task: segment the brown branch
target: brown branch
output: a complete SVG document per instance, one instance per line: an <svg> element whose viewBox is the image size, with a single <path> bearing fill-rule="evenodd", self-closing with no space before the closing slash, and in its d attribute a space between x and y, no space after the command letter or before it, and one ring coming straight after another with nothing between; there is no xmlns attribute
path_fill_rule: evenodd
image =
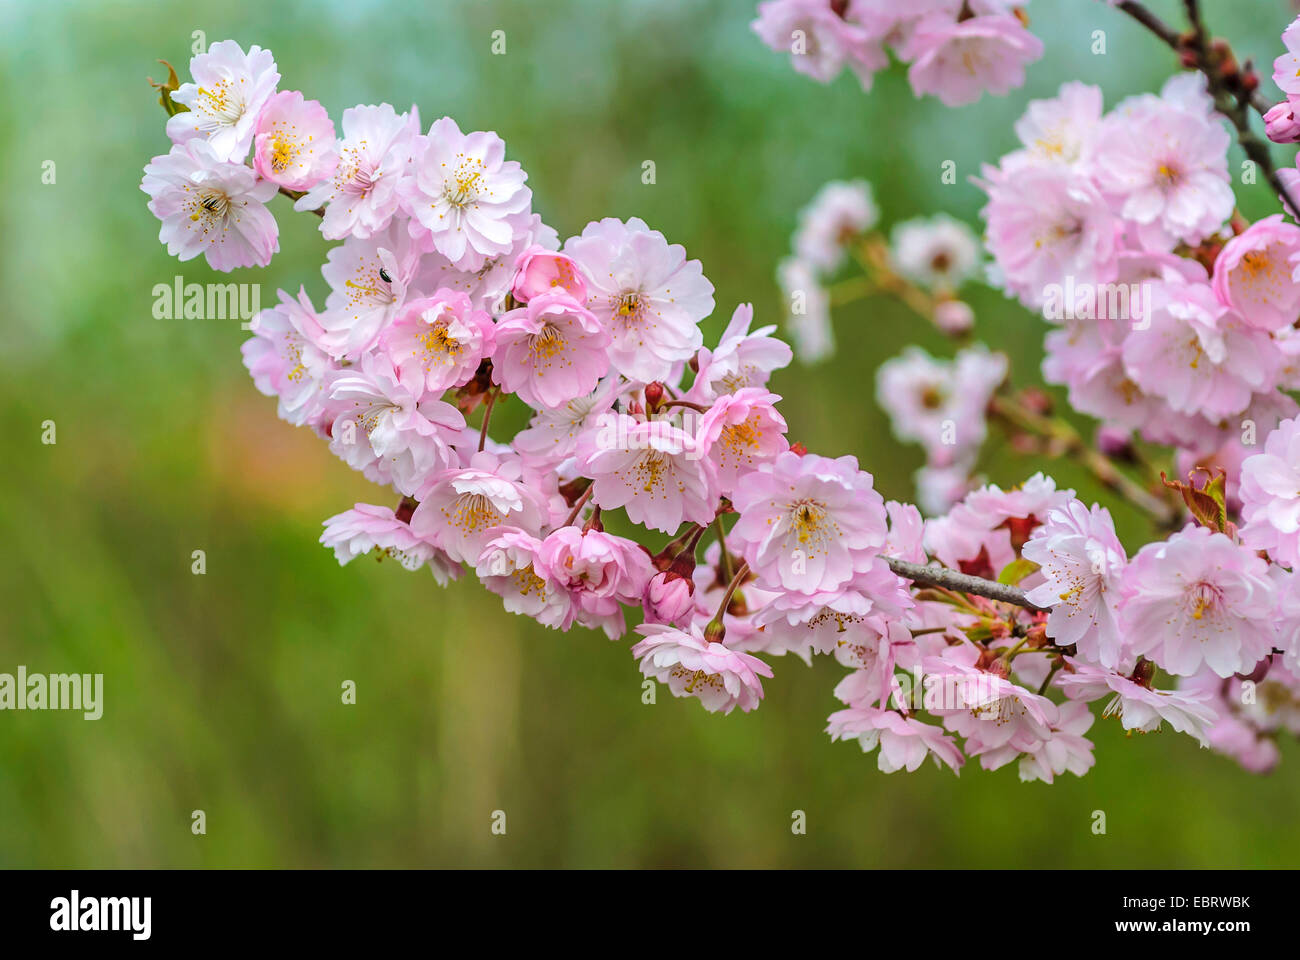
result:
<svg viewBox="0 0 1300 960"><path fill-rule="evenodd" d="M940 587L962 593L971 594L1014 605L1036 612L1043 612L1049 609L1030 602L1021 588L962 573L935 564L925 565L910 562L882 555L892 571L899 576L925 586Z"/></svg>

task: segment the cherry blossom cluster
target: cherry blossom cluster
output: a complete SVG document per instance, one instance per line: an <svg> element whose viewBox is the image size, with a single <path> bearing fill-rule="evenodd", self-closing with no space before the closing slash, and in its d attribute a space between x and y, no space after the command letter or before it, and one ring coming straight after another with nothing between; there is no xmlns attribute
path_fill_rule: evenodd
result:
<svg viewBox="0 0 1300 960"><path fill-rule="evenodd" d="M1293 324L1300 311L1300 282L1293 277L1300 248L1300 228L1278 213L1249 224L1236 215L1227 154L1232 139L1197 73L1174 75L1160 94L1131 97L1103 115L1100 89L1078 83L1066 84L1055 99L1033 102L1016 127L1023 147L985 170L980 184L990 196L984 214L996 283L1055 326L1046 341L1045 381L1067 387L1072 408L1096 417L1120 436L1135 433L1148 442L1179 448L1190 465L1214 460L1234 474L1249 446L1298 410L1288 392L1300 385L1300 339Z"/></svg>
<svg viewBox="0 0 1300 960"><path fill-rule="evenodd" d="M1022 584L1030 601L1051 610L1043 627L1051 646L1071 649L1055 682L1040 669L1024 673L1024 689L1117 695L1106 714L1131 714L1124 726L1142 730L1157 715L1258 771L1276 764L1279 731L1300 732L1300 620L1300 420L1294 398L1300 349L1300 229L1279 212L1251 224L1236 213L1227 156L1232 136L1201 72L1175 75L1159 94L1129 98L1106 114L1099 88L1068 82L1052 100L1032 102L1015 128L1022 145L975 181L990 195L985 214L990 281L1050 322L1044 378L1067 389L1071 407L1101 420L1096 449L1085 449L1068 423L1042 416L1046 395L1005 395L1006 359L976 344L943 361L913 346L877 371L877 400L889 414L897 438L922 445L928 461L916 476L918 501L934 518L926 522L925 551L951 569ZM1081 453L1103 482L1131 492L1138 505L1155 504L1160 524L1178 527L1190 511L1193 522L1128 557L1104 508L1044 496L1021 515L998 509L998 499L1029 493L1032 483L1009 495L988 486L970 491L989 412L1041 431L1052 449ZM896 270L911 288L879 283L866 231L876 220L853 219L843 184L833 183L803 212L791 259L777 271L790 303L788 323L798 342L804 330L829 331L830 307L849 281L823 288L822 282L852 252L869 280L848 296L892 292L914 306L927 284L923 273ZM1147 461L1146 444L1173 449L1169 472L1189 478L1153 492L1134 484L1109 461ZM1275 64L1275 80L1289 97L1300 69L1300 19L1283 34L1287 52ZM1290 111L1290 99L1265 114L1270 138L1295 143L1279 117ZM995 548L972 530L1008 529ZM1157 687L1158 670L1178 679L1177 691ZM1281 187L1300 182L1300 170L1281 170ZM1231 54L1217 41L1212 48L1220 64L1232 65ZM1184 502L1170 517L1165 492ZM1036 620L1023 616L1018 629L1032 633ZM816 339L829 353L830 332L819 332ZM1243 101L1254 85L1238 81ZM945 250L944 264L964 259Z"/></svg>
<svg viewBox="0 0 1300 960"><path fill-rule="evenodd" d="M1043 43L1027 29L1023 6L999 0L767 0L760 4L752 28L772 50L789 54L794 70L827 84L847 67L858 79L864 90L870 90L875 74L890 64L889 52L909 66L908 79L916 96L933 95L949 108L975 102L986 92L1001 96L1024 84L1026 66L1043 56Z"/></svg>
<svg viewBox="0 0 1300 960"><path fill-rule="evenodd" d="M147 164L142 184L168 250L183 260L203 255L216 270L266 265L279 247L271 200L282 193L335 244L325 257L323 307L303 288L255 316L242 356L255 384L288 423L309 428L396 505L359 504L328 519L321 540L343 564L370 555L447 582L470 572L511 611L558 631L580 626L622 640L632 614L640 673L718 713L756 709L775 658L831 656L845 669L827 731L875 753L880 770L916 769L928 758L955 771L975 757L986 770L1012 765L1026 781L1083 773L1093 765L1090 701L1130 732L1169 726L1264 770L1276 760L1276 731L1299 730L1300 420L1285 421L1241 468L1239 525L1220 485L1178 485L1190 522L1129 556L1105 508L1084 503L1040 473L1013 490L965 483L986 430L983 410L1007 375L1005 358L972 346L949 364L912 351L885 367L879 383L900 437L923 444L931 470L961 472L964 485L928 521L914 505L885 500L854 456L824 457L793 443L769 382L794 354L741 303L715 345L706 347L700 324L714 312L714 290L699 262L640 220L599 219L564 241L534 213L526 173L494 132L464 132L447 116L424 128L416 111L363 105L344 110L338 129L318 102L284 90L271 52L223 40L190 62L191 82L159 84L172 148ZM812 293L854 253L879 288L909 299L935 322L981 258L969 231L945 217L899 225L889 244L871 231L879 216L865 183L831 184L802 217L791 262L808 273ZM1193 321L1209 343L1255 301L1227 286L1237 303ZM1205 309L1224 294L1207 279L1185 278L1172 289ZM1154 98L1204 123L1194 93ZM1259 343L1282 343L1281 326L1239 321ZM510 404L529 420L507 437L493 413ZM1214 357L1237 346L1225 333L1221 349L1203 346L1202 376L1218 376ZM1203 221L1190 198L1168 214L1172 222ZM1171 247L1160 264L1197 258ZM1191 308L1162 309L1190 325ZM1025 158L1057 173L1069 164Z"/></svg>

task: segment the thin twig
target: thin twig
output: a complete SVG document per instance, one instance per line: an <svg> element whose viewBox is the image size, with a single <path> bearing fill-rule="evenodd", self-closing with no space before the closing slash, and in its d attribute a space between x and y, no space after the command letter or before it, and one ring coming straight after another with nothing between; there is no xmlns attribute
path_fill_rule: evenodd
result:
<svg viewBox="0 0 1300 960"><path fill-rule="evenodd" d="M485 408L479 436L478 447L478 451L484 451L488 434L488 428L494 404L499 393L499 390L495 388L489 388L485 401Z"/></svg>
<svg viewBox="0 0 1300 960"><path fill-rule="evenodd" d="M574 505L571 512L565 522L562 526L569 526L574 524L582 509L592 495L594 490L594 484L587 487L581 496Z"/></svg>

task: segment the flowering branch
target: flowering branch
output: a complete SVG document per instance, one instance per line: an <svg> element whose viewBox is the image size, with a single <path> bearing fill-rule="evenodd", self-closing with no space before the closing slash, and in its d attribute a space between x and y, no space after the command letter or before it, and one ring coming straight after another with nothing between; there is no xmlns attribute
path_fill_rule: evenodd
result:
<svg viewBox="0 0 1300 960"><path fill-rule="evenodd" d="M320 310L305 289L253 317L242 357L259 391L277 397L279 416L322 437L339 458L400 500L394 508L361 503L327 520L321 540L344 563L375 553L444 583L470 573L510 611L560 631L577 626L627 636L626 607L640 610L633 655L642 674L714 712L756 709L774 669L760 654L832 655L853 671L834 691L845 707L827 718L833 739L858 739L887 772L927 756L955 770L969 759L1017 764L1023 780L1082 773L1093 764L1088 702L1101 699L1128 730L1169 725L1206 743L1215 723L1244 724L1229 739L1254 751L1262 724L1225 706L1236 688L1208 691L1213 676L1300 690L1300 535L1270 518L1295 516L1300 417L1271 428L1261 457L1231 427L1294 413L1299 228L1276 215L1225 237L1234 202L1226 160L1232 139L1211 106L1233 119L1245 148L1278 180L1247 124L1255 83L1202 28L1198 3L1187 2L1193 33L1179 38L1133 3L1124 5L1209 78L1210 98L1196 73L1105 117L1099 88L1073 83L1031 108L1023 148L984 173L986 244L1004 289L1060 326L1048 338L1050 383L1069 386L1071 407L1199 465L1227 459L1202 486L1145 487L1043 406L1001 393L1008 360L978 344L941 363L914 347L882 367L877 392L900 438L927 446L917 485L927 509L883 499L855 456L822 457L793 442L768 382L794 355L743 303L710 347L699 328L716 304L702 265L639 219L602 218L563 240L533 212L526 174L494 133L464 131L448 116L422 131L417 113L361 104L344 112L341 135L320 103L283 89L271 52L222 40L190 63L191 83L159 83L171 148L147 164L141 185L170 253L226 271L271 263L280 229L268 206L277 191L322 214L319 232L336 245L320 271L330 290ZM826 279L854 253L866 276L842 294L890 293L955 337L970 329L974 311L954 295L981 265L979 240L968 226L943 215L894 225L886 244L867 183L829 183L802 217L793 259L782 266L795 338L806 360L828 353ZM1009 90L1041 46L1016 18L971 5L918 27L913 83L958 103L972 91L958 64L978 64L989 89ZM1128 554L1104 505L1087 505L1042 472L1007 490L971 480L990 416L1082 463L1101 483L1172 529L1183 515L1180 495L1197 522ZM893 696L908 662L957 684L957 700L904 711ZM818 25L852 47L893 31L857 31L850 5ZM1283 35L1293 60L1274 76L1300 98L1300 19ZM527 426L507 438L494 406L513 395L531 411ZM710 526L718 538L716 569L699 569L695 552ZM1300 132L1289 112L1267 120L1270 138ZM768 0L768 17L807 13L803 3ZM1155 667L1187 683L1154 691ZM1069 308L1058 315L1045 304L1069 288ZM644 541L678 534L657 554ZM1154 306L1144 295L1147 281L1164 291ZM1135 196L1148 217L1124 216Z"/></svg>

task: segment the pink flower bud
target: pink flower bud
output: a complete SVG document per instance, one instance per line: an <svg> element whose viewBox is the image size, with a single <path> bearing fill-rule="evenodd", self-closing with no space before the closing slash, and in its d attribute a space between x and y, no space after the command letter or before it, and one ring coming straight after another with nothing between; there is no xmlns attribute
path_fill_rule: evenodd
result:
<svg viewBox="0 0 1300 960"><path fill-rule="evenodd" d="M1282 144L1295 143L1300 142L1300 122L1296 118L1293 112L1292 105L1289 101L1283 101L1270 108L1264 115L1264 119L1266 126L1266 134L1271 141Z"/></svg>
<svg viewBox="0 0 1300 960"><path fill-rule="evenodd" d="M972 308L962 300L944 300L935 307L934 320L937 327L943 332L950 335L962 334L970 330L974 322L974 314Z"/></svg>
<svg viewBox="0 0 1300 960"><path fill-rule="evenodd" d="M587 293L585 281L575 261L566 255L546 249L538 245L533 245L522 252L516 262L516 270L512 291L514 298L521 303L527 303L530 298L558 288L568 292L578 304L586 303Z"/></svg>
<svg viewBox="0 0 1300 960"><path fill-rule="evenodd" d="M649 580L643 599L643 606L647 622L682 626L688 623L695 610L693 595L694 587L693 581L670 571L659 572Z"/></svg>

